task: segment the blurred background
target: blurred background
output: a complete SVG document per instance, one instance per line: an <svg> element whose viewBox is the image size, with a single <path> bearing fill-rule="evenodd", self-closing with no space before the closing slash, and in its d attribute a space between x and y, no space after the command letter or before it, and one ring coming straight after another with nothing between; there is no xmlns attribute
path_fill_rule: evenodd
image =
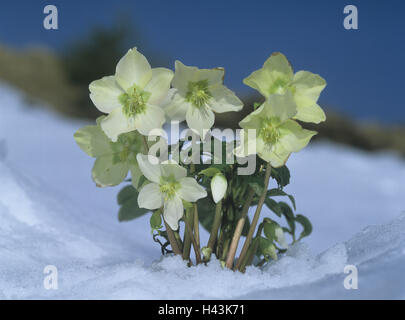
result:
<svg viewBox="0 0 405 320"><path fill-rule="evenodd" d="M220 126L235 127L243 114L250 111L252 102L262 100L252 89L243 85L242 79L261 66L273 51L279 51L285 54L291 62L295 71L306 70L319 74L326 79L328 84L321 96L320 103L328 113L328 120L316 128L320 133L316 139L324 138L368 150L393 150L405 156L405 108L403 94L405 62L403 58L405 23L403 16L405 5L403 1L319 1L315 0L257 1L182 1L139 1L129 0L107 1L64 1L60 0L42 1L15 0L2 3L0 14L0 81L21 90L29 104L45 106L69 118L95 119L98 114L88 98L88 85L92 80L114 73L116 63L130 47L136 47L147 56L153 67L164 66L173 68L176 58L187 64L207 68L220 66L226 69L225 83L247 103L242 114L221 115L217 120ZM343 9L348 3L358 7L358 30L346 30L343 26ZM44 7L50 3L58 8L58 30L47 30L43 27Z"/></svg>

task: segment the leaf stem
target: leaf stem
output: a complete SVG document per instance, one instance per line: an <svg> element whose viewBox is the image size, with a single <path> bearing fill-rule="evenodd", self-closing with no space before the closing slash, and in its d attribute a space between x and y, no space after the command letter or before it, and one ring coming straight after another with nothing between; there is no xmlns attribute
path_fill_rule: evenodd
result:
<svg viewBox="0 0 405 320"><path fill-rule="evenodd" d="M185 230L184 235L183 257L184 260L189 260L190 258L191 243L191 239L187 230ZM187 209L186 214L184 218L189 220L190 221L194 220L193 219L193 212L189 209Z"/></svg>
<svg viewBox="0 0 405 320"><path fill-rule="evenodd" d="M200 249L193 234L189 221L186 218L185 221L186 229L189 234L189 236L191 239L195 253L196 259L196 263L199 264L202 262L201 257Z"/></svg>
<svg viewBox="0 0 405 320"><path fill-rule="evenodd" d="M222 216L222 200L216 204L216 208L215 213L214 220L211 231L207 246L209 248L213 251L214 249L215 243L217 239L219 227L220 227Z"/></svg>
<svg viewBox="0 0 405 320"><path fill-rule="evenodd" d="M241 216L241 218L239 219L236 227L234 233L230 246L226 262L226 267L230 269L233 267L234 260L236 252L239 242L243 229L245 223L249 208L253 199L255 192L250 186L249 189L246 201L242 209Z"/></svg>
<svg viewBox="0 0 405 320"><path fill-rule="evenodd" d="M253 234L256 228L260 215L267 193L271 172L271 167L270 163L267 163L265 176L264 181L264 187L257 206L254 217L251 224L250 228L240 255L235 267L234 270L240 270L240 268L244 260L248 250L252 241Z"/></svg>
<svg viewBox="0 0 405 320"><path fill-rule="evenodd" d="M169 241L174 253L179 255L183 254L182 253L178 245L174 232L166 222L163 217L165 226Z"/></svg>

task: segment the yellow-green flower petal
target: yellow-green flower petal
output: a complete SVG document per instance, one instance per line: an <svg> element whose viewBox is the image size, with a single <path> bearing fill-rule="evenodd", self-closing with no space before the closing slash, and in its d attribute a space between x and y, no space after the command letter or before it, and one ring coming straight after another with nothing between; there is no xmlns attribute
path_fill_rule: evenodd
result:
<svg viewBox="0 0 405 320"><path fill-rule="evenodd" d="M168 91L170 87L170 84L173 78L173 72L166 68L152 68L152 77L145 87L145 91L150 93L151 95L148 100L148 103L158 105L166 98Z"/></svg>
<svg viewBox="0 0 405 320"><path fill-rule="evenodd" d="M117 84L114 76L107 76L97 80L91 82L89 86L90 93L90 97L92 101L99 111L106 113L109 113L116 108L121 106L119 100L119 96L124 92Z"/></svg>
<svg viewBox="0 0 405 320"><path fill-rule="evenodd" d="M278 143L273 146L264 146L258 153L259 156L264 160L270 163L272 167L277 168L283 166L287 161L291 153L292 152L288 150L280 143Z"/></svg>
<svg viewBox="0 0 405 320"><path fill-rule="evenodd" d="M160 183L161 173L160 166L156 157L149 155L137 154L137 159L139 167L144 176L151 182Z"/></svg>
<svg viewBox="0 0 405 320"><path fill-rule="evenodd" d="M152 105L147 105L145 112L140 114L136 115L134 122L135 122L135 127L141 134L146 136L150 134L152 130L156 129L160 129L165 121L165 114L162 108Z"/></svg>
<svg viewBox="0 0 405 320"><path fill-rule="evenodd" d="M108 155L104 155L97 158L94 164L92 171L92 177L96 184L101 187L114 186L120 184L126 177L128 173L129 168L127 163L121 162L117 162L113 154Z"/></svg>
<svg viewBox="0 0 405 320"><path fill-rule="evenodd" d="M76 142L82 150L92 157L98 157L103 155L112 153L111 143L107 136L102 131L99 126L86 126L81 128L75 132L74 137Z"/></svg>
<svg viewBox="0 0 405 320"><path fill-rule="evenodd" d="M279 142L279 143L283 145L285 149L291 152L297 152L304 148L308 144L310 140L317 132L304 129L296 122L293 120L288 120L279 127L280 132L281 136Z"/></svg>
<svg viewBox="0 0 405 320"><path fill-rule="evenodd" d="M196 180L194 178L188 177L184 177L179 180L180 185L180 189L178 191L179 196L183 199L189 202L195 202L199 199L203 198L207 196L207 194L204 188L198 184Z"/></svg>
<svg viewBox="0 0 405 320"><path fill-rule="evenodd" d="M187 170L176 163L164 163L160 165L162 176L167 177L171 177L175 179L175 180L179 180L187 176Z"/></svg>
<svg viewBox="0 0 405 320"><path fill-rule="evenodd" d="M184 213L184 209L182 201L180 197L176 195L174 197L164 202L164 209L163 214L164 218L167 223L171 228L171 229L176 230L178 229L178 221L182 218Z"/></svg>
<svg viewBox="0 0 405 320"><path fill-rule="evenodd" d="M140 208L144 208L152 210L157 209L162 207L163 203L163 196L161 192L160 191L160 186L156 183L152 182L143 186L139 193L138 198L138 204Z"/></svg>
<svg viewBox="0 0 405 320"><path fill-rule="evenodd" d="M204 139L206 134L209 129L213 126L215 119L214 113L207 107L195 108L197 107L192 107L187 110L186 117L187 124L190 129L194 130Z"/></svg>
<svg viewBox="0 0 405 320"><path fill-rule="evenodd" d="M123 58L117 63L115 78L118 83L125 91L131 88L134 84L143 89L152 77L152 72L151 67L145 56L138 52L136 48L134 48L129 50Z"/></svg>
<svg viewBox="0 0 405 320"><path fill-rule="evenodd" d="M121 106L113 110L109 115L102 119L100 124L102 129L107 136L114 142L116 142L120 134L130 132L136 129L135 121L133 119L129 119L123 114Z"/></svg>
<svg viewBox="0 0 405 320"><path fill-rule="evenodd" d="M317 104L312 104L314 105L302 106L298 108L297 109L297 113L295 117L294 118L301 121L306 122L316 123L317 124L326 120L326 116L324 112L321 107Z"/></svg>
<svg viewBox="0 0 405 320"><path fill-rule="evenodd" d="M220 83L217 84L210 87L210 91L212 95L212 99L208 102L214 112L219 113L234 111L235 112L239 111L243 108L243 104L241 100L235 95L235 93Z"/></svg>
<svg viewBox="0 0 405 320"><path fill-rule="evenodd" d="M284 55L280 53L274 53L267 59L262 68L254 72L249 76L243 80L245 84L259 91L263 96L268 97L272 94L276 93L281 94L285 93L293 77L293 72L290 64Z"/></svg>
<svg viewBox="0 0 405 320"><path fill-rule="evenodd" d="M177 121L184 121L186 118L187 110L193 106L190 103L186 101L184 97L177 92L177 89L171 89L171 92L168 94L171 94L171 97L167 104L164 106L164 110L167 117L172 120Z"/></svg>
<svg viewBox="0 0 405 320"><path fill-rule="evenodd" d="M217 203L223 199L225 195L228 185L227 181L223 174L222 173L218 173L212 178L211 183L211 189L214 202Z"/></svg>

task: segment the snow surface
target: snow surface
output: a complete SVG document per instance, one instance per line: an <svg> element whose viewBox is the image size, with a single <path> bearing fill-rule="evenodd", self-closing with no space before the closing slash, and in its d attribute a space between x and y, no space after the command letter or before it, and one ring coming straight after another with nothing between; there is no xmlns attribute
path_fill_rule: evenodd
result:
<svg viewBox="0 0 405 320"><path fill-rule="evenodd" d="M218 261L212 261L209 265L190 268L178 257L160 258L160 249L151 239L148 217L127 223L118 223L116 197L119 188L96 188L89 177L93 161L78 148L73 139L73 132L86 123L64 119L41 108L27 105L24 95L4 85L0 85L0 299L42 298L113 299L179 299L230 298L234 299L347 298L405 298L405 213L404 183L405 179L405 162L397 155L390 153L368 153L325 142L312 145L289 160L289 167L292 173L291 185L285 189L296 197L298 212L309 216L314 226L314 232L308 239L290 249L285 256L262 270L250 267L244 275L220 268ZM342 284L346 276L343 271L346 265L356 265L359 273L359 290L346 290ZM43 268L48 265L55 265L58 270L58 290L45 290ZM207 241L207 234L202 232L202 242Z"/></svg>

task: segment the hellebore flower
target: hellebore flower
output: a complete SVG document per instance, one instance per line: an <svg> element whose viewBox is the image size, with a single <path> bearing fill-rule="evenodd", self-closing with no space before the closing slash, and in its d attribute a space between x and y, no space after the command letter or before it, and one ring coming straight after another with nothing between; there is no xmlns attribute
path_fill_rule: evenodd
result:
<svg viewBox="0 0 405 320"><path fill-rule="evenodd" d="M208 69L199 69L195 67L186 66L179 61L175 61L175 72L172 83L171 97L165 108L166 114L170 119L180 121L186 120L189 127L194 130L203 138L208 130L213 126L215 118L214 112L219 113L234 111L240 111L244 105L240 100L233 92L223 85L224 71L222 68Z"/></svg>
<svg viewBox="0 0 405 320"><path fill-rule="evenodd" d="M260 107L243 119L239 124L242 129L240 138L241 142L240 146L235 149L235 154L241 157L256 153L264 160L276 168L284 165L292 152L297 152L305 147L316 132L304 129L295 121L290 119L296 115L296 107L293 99L291 93L288 92L283 95L275 94L271 95Z"/></svg>
<svg viewBox="0 0 405 320"><path fill-rule="evenodd" d="M151 130L161 127L165 121L164 111L160 107L160 105L167 95L173 75L171 70L164 68L152 68L146 58L134 48L129 50L125 56L119 61L116 67L116 72L114 76L107 76L92 82L89 86L91 100L100 111L110 114L101 121L101 127L108 137L115 142L120 134L137 130L144 135L148 135Z"/></svg>
<svg viewBox="0 0 405 320"><path fill-rule="evenodd" d="M223 174L219 173L215 174L211 181L211 189L214 202L217 203L224 198L227 188L228 184L226 179Z"/></svg>
<svg viewBox="0 0 405 320"><path fill-rule="evenodd" d="M132 182L137 189L141 174L136 158L136 154L140 152L145 152L142 137L138 132L132 132L121 134L115 143L111 141L102 130L100 126L105 116L102 116L97 119L97 125L86 126L75 132L74 137L77 143L82 150L90 156L96 158L92 171L92 178L99 187L114 186L120 184L126 177L131 170Z"/></svg>
<svg viewBox="0 0 405 320"><path fill-rule="evenodd" d="M163 207L163 215L165 220L173 230L178 230L178 221L182 218L184 211L183 200L189 202L195 202L199 199L207 196L205 189L197 183L195 179L187 176L187 170L173 161L159 164L157 158L150 155L137 154L137 158L140 169L143 174L150 183L143 186L138 197L138 203L139 207L153 210Z"/></svg>
<svg viewBox="0 0 405 320"><path fill-rule="evenodd" d="M289 91L293 96L297 107L297 113L294 118L306 122L320 123L326 119L325 114L317 102L321 92L326 87L326 81L318 75L307 71L299 71L294 74L291 65L285 56L280 53L273 53L266 61L261 69L254 72L243 80L245 84L259 91L264 97L268 98L273 94L284 94Z"/></svg>

